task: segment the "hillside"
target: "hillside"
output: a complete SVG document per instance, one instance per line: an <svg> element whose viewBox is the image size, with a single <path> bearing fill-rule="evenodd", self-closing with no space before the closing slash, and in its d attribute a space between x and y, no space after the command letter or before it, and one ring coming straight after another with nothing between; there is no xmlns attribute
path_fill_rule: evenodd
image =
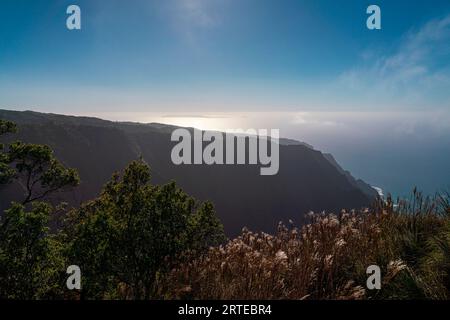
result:
<svg viewBox="0 0 450 320"><path fill-rule="evenodd" d="M65 164L78 170L81 178L81 185L74 190L57 196L59 200L64 200L75 206L98 195L103 184L110 178L112 173L122 169L131 161L141 156L151 166L153 183L160 184L173 180L188 193L200 200L211 200L214 204L227 234L234 237L245 225L253 230L272 231L279 221L291 219L301 221L303 215L309 211L335 211L344 208L359 208L368 205L376 194L363 182L352 177L327 156L303 143L294 143L290 140L281 140L280 151L280 169L277 176L260 176L258 166L215 166L199 165L177 166L172 163L170 156L171 149L175 143L170 141L172 126L157 124L145 124L107 121L95 118L53 115L27 111L23 112L0 110L0 118L17 122L20 132L3 138L3 142L18 140L32 143L47 144L54 150L56 156ZM0 210L6 209L12 200L19 199L22 192L18 184L0 188Z"/></svg>

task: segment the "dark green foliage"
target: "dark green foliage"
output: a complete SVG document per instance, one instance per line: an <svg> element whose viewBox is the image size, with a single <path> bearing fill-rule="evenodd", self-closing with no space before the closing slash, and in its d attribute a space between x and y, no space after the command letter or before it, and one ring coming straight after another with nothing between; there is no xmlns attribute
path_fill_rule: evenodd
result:
<svg viewBox="0 0 450 320"><path fill-rule="evenodd" d="M428 239L426 247L427 252L422 257L420 261L420 270L423 275L423 277L429 285L430 289L427 293L429 298L440 299L450 299L450 220L447 218L444 224L440 230ZM447 207L447 212L450 207Z"/></svg>
<svg viewBox="0 0 450 320"><path fill-rule="evenodd" d="M61 274L64 270L64 264L60 249L60 245L53 236L49 234L48 220L53 208L46 203L33 203L32 211L26 211L23 205L13 204L11 208L5 211L5 215L0 222L0 299L38 299L47 297L61 292L62 288L59 281Z"/></svg>
<svg viewBox="0 0 450 320"><path fill-rule="evenodd" d="M9 162L7 154L4 153L4 146L1 142L0 145L0 184L3 184L11 182L11 180L14 175L14 170L9 166ZM16 131L16 126L14 123L0 119L0 136L8 133L12 133Z"/></svg>
<svg viewBox="0 0 450 320"><path fill-rule="evenodd" d="M116 173L98 198L70 211L65 221L64 230L52 234L48 226L50 218L55 212L50 205L36 200L45 199L49 194L78 184L79 178L76 170L65 167L56 159L48 146L15 142L6 147L0 145L0 184L18 181L25 191L25 198L21 204L13 203L11 208L6 210L0 222L0 298L18 299L73 298L73 294L65 290L65 269L72 264L81 266L83 283L81 298L152 298L157 296L157 281L188 252L201 252L212 246L222 243L225 239L222 226L216 217L211 203L200 204L176 187L175 183L159 186L150 185L150 169L142 160L132 162L125 170L122 177ZM0 121L0 134L15 132L15 125L9 122Z"/></svg>
<svg viewBox="0 0 450 320"><path fill-rule="evenodd" d="M425 197L414 188L411 198L406 200L400 200L395 207L390 199L381 205L384 212L388 213L389 217L382 226L384 237L390 252L406 263L408 272L403 274L385 288L379 298L426 299L450 299L450 222L448 213L450 209L447 195L443 193L433 198Z"/></svg>
<svg viewBox="0 0 450 320"><path fill-rule="evenodd" d="M15 124L12 122L0 119L0 135L2 135L8 133L12 133L16 132L17 128Z"/></svg>
<svg viewBox="0 0 450 320"><path fill-rule="evenodd" d="M24 204L43 199L52 193L68 187L73 187L79 184L79 177L77 171L71 168L67 168L54 157L53 152L50 147L45 145L31 144L24 143L19 141L13 143L6 147L0 143L0 184L11 183L14 179L19 180L20 185L24 188L25 194L25 198L21 201ZM0 120L0 136L4 134L16 132L16 125L8 121Z"/></svg>
<svg viewBox="0 0 450 320"><path fill-rule="evenodd" d="M157 282L187 250L201 252L211 246L224 242L223 228L215 216L212 205L208 203L200 205L192 198L176 187L175 183L159 186L150 185L150 168L141 160L132 162L125 170L122 177L116 174L105 187L99 198L72 212L67 221L66 234L71 241L68 254L71 263L79 265L83 272L83 283L82 296L86 298L122 298L145 299L157 297Z"/></svg>
<svg viewBox="0 0 450 320"><path fill-rule="evenodd" d="M62 282L65 264L62 254L62 245L50 231L48 226L50 217L53 213L53 208L48 204L35 201L63 188L78 184L79 179L75 169L67 169L54 158L52 150L46 146L16 142L6 147L0 144L0 184L10 183L16 180L26 189L26 196L21 204L13 203L10 209L6 210L0 219L0 298L23 299L37 299L61 296L63 289ZM0 135L16 132L16 126L11 122L0 120ZM30 210L26 209L24 204L30 204Z"/></svg>
<svg viewBox="0 0 450 320"><path fill-rule="evenodd" d="M25 204L33 201L42 199L51 193L62 189L66 187L72 187L79 184L79 178L76 170L64 167L53 155L52 150L47 146L43 145L27 144L20 142L15 142L9 146L8 159L15 169L18 176L23 178L23 184L26 192L26 196L23 202Z"/></svg>

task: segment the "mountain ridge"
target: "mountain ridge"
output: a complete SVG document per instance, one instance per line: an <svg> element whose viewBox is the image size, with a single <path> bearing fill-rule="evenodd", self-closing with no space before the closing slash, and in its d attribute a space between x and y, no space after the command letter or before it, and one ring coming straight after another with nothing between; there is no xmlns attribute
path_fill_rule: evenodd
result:
<svg viewBox="0 0 450 320"><path fill-rule="evenodd" d="M151 123L145 124L130 122L115 122L92 117L82 117L40 113L33 111L16 111L0 110L0 118L16 122L19 128L19 133L1 139L6 142L17 140L32 143L48 144L54 151L56 156L65 164L78 170L81 178L81 185L74 190L56 195L54 201L65 201L74 206L78 206L84 201L95 198L114 172L122 170L130 161L142 156L152 169L152 179L155 184L162 184L173 180L188 193L200 200L211 200L215 205L218 214L228 235L233 236L239 233L242 227L246 226L253 229L270 232L279 221L291 219L298 222L302 221L303 215L309 211L338 210L345 208L358 208L369 205L375 195L371 196L350 174L334 164L324 154L301 142L297 143L290 139L280 140L280 171L278 175L261 177L256 166L209 166L205 165L175 166L170 159L170 152L174 142L170 142L170 135L175 126ZM1 188L0 210L4 210L21 192L18 185Z"/></svg>

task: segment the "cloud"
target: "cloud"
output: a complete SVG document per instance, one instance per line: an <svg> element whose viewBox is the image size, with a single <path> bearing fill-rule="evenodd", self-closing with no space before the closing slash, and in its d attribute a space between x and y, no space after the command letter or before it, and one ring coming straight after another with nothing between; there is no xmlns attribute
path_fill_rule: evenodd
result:
<svg viewBox="0 0 450 320"><path fill-rule="evenodd" d="M161 117L166 118L194 118L213 119L224 119L231 118L231 115L214 115L196 114L166 114Z"/></svg>
<svg viewBox="0 0 450 320"><path fill-rule="evenodd" d="M403 38L398 46L391 52L377 55L366 52L361 54L362 60L358 65L340 75L338 83L349 89L364 94L369 98L378 100L382 98L393 99L404 104L425 104L432 103L443 105L450 102L450 55L450 14L440 19L431 20L419 29L409 31Z"/></svg>
<svg viewBox="0 0 450 320"><path fill-rule="evenodd" d="M221 6L223 0L173 0L169 3L171 8L172 16L171 16L174 27L187 43L194 48L198 48L199 38L203 32L216 28L221 22L221 16L218 11Z"/></svg>
<svg viewBox="0 0 450 320"><path fill-rule="evenodd" d="M179 12L183 20L189 24L198 26L203 27L210 27L216 25L217 21L217 18L213 16L209 6L214 1L208 0L178 0Z"/></svg>
<svg viewBox="0 0 450 320"><path fill-rule="evenodd" d="M290 113L289 119L290 117L291 121L286 121L294 125L306 125L321 126L325 126L329 127L332 126L334 127L342 125L342 124L334 120L330 120L330 118L327 118L323 113L298 112L291 114Z"/></svg>

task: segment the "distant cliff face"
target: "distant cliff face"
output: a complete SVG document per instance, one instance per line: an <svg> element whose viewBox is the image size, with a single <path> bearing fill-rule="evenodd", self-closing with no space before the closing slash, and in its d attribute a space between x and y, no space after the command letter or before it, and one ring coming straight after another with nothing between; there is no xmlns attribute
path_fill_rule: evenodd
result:
<svg viewBox="0 0 450 320"><path fill-rule="evenodd" d="M173 127L164 125L154 124L117 123L93 118L75 117L27 112L19 112L0 110L0 118L16 122L20 128L17 134L3 138L3 142L18 140L49 145L63 163L78 170L81 178L81 184L75 190L57 195L55 201L66 201L75 206L98 195L104 183L109 180L113 172L121 170L131 161L142 156L151 167L153 184L161 184L173 180L189 194L200 200L212 200L228 236L235 236L245 225L253 230L273 231L278 222L290 219L300 222L307 211L335 211L345 208L358 208L369 205L372 196L363 183L356 183L352 177L327 159L322 153L302 144L289 143L280 145L280 165L279 174L272 176L260 176L258 166L240 165L183 165L177 166L172 163L170 155L175 142L171 142L170 137ZM10 201L21 198L22 191L17 184L0 187L0 207L2 211L9 206Z"/></svg>

